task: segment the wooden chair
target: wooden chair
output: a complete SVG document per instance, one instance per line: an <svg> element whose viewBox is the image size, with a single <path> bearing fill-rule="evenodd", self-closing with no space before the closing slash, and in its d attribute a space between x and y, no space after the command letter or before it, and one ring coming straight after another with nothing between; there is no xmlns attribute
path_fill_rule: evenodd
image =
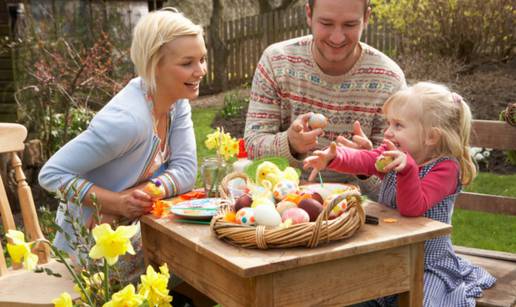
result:
<svg viewBox="0 0 516 307"><path fill-rule="evenodd" d="M485 291L482 298L477 299L478 306L497 306L512 307L516 306L516 254L456 246L453 246L459 255L484 268L497 278L497 282L494 287ZM501 150L516 150L516 128L502 121L474 120L471 138L471 145L477 147L491 148ZM516 198L496 195L489 195L477 193L462 192L455 203L455 207L470 210L487 212L501 214L516 215Z"/></svg>
<svg viewBox="0 0 516 307"><path fill-rule="evenodd" d="M47 245L40 244L32 249L39 257L39 264L61 274L64 277L58 278L42 273L29 272L17 265L11 268L7 268L2 245L0 243L0 306L53 306L52 299L56 298L63 292L68 292L75 300L78 296L73 289L73 282L64 265L49 258L50 251ZM18 124L0 123L0 153L9 155L9 160L14 171L26 238L27 242L44 238L40 228L31 190L26 181L25 175L22 170L21 161L16 152L24 150L24 141L27 135L25 127ZM0 216L5 233L11 229L16 229L12 211L7 198L4 182L0 176Z"/></svg>

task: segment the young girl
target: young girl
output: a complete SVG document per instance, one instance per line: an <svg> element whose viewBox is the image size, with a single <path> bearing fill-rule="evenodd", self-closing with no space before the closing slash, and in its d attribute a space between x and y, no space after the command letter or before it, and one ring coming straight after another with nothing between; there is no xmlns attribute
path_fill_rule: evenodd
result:
<svg viewBox="0 0 516 307"><path fill-rule="evenodd" d="M310 180L314 179L318 171L327 167L340 172L369 175L376 175L383 179L378 202L396 209L404 216L422 216L450 224L452 215L454 201L462 186L470 183L476 175L476 169L469 154L469 139L471 124L471 112L468 106L458 94L450 92L445 86L427 82L422 82L397 93L387 100L382 109L389 126L384 134L384 144L373 150L357 150L342 146L337 147L335 143L323 151L317 151L303 162L305 169L312 168ZM424 306L475 306L475 297L481 296L482 290L491 287L496 279L483 269L473 265L455 254L449 236L445 236L425 242L424 277ZM396 299L391 297L378 299L379 305L385 305ZM385 160L390 157L383 168L376 163L378 159Z"/></svg>

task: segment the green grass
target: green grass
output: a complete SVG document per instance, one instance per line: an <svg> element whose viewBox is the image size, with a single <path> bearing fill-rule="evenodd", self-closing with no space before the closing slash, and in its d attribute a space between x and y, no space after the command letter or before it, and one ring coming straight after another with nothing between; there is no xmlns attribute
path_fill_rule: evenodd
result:
<svg viewBox="0 0 516 307"><path fill-rule="evenodd" d="M516 197L516 175L498 175L490 173L480 173L475 179L465 190L469 192L483 193L486 194L499 195Z"/></svg>
<svg viewBox="0 0 516 307"><path fill-rule="evenodd" d="M516 216L472 211L456 209L452 218L453 231L452 238L453 244L458 245L486 249L516 253L516 240L514 239L516 232ZM486 194L516 197L516 175L498 175L490 173L480 173L470 186L465 189L466 191Z"/></svg>
<svg viewBox="0 0 516 307"><path fill-rule="evenodd" d="M452 219L453 229L452 240L453 244L464 246L516 253L516 241L514 237L516 233L516 216L513 216L455 209ZM481 193L516 197L516 175L499 175L488 173L480 173L471 185L464 189L467 191ZM192 112L197 143L198 161L211 154L204 145L205 136L212 131L211 124L217 112L222 108L194 108ZM199 176L198 177L196 186L201 187Z"/></svg>
<svg viewBox="0 0 516 307"><path fill-rule="evenodd" d="M212 132L211 124L215 118L217 111L221 108L212 107L207 108L192 108L192 120L194 124L195 136L196 137L197 153L198 166L200 167L201 163L206 156L213 155L215 152L208 150L204 144L205 138L206 140L206 135ZM199 172L198 173L196 183L196 187L201 187L202 185Z"/></svg>

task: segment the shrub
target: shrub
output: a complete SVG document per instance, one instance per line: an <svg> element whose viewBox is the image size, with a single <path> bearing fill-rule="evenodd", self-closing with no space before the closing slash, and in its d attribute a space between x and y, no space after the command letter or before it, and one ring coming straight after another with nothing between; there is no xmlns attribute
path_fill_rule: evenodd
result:
<svg viewBox="0 0 516 307"><path fill-rule="evenodd" d="M514 46L514 17L513 0L401 0L397 1L383 0L376 0L374 10L377 18L388 20L402 36L401 43L401 53L423 52L427 54L436 54L442 56L449 56L467 61L478 56L487 56L500 59L510 55Z"/></svg>

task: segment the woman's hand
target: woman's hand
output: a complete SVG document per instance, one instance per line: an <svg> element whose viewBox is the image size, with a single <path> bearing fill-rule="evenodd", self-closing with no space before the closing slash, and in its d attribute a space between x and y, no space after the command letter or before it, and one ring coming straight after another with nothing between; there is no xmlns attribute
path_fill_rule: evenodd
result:
<svg viewBox="0 0 516 307"><path fill-rule="evenodd" d="M146 194L141 188L137 187L132 189L127 190L120 193L120 214L125 217L129 219L133 219L141 216L151 211L153 202L150 195Z"/></svg>
<svg viewBox="0 0 516 307"><path fill-rule="evenodd" d="M385 139L384 142L387 146L387 151L382 152L382 155L387 156L393 157L393 161L385 166L384 168L384 172L386 173L392 170L396 172L400 172L406 167L407 163L407 157L406 153L403 152L398 149L397 148L390 140Z"/></svg>
<svg viewBox="0 0 516 307"><path fill-rule="evenodd" d="M320 151L319 150L314 152L313 155L306 158L303 163L303 169L313 168L308 179L309 181L313 181L317 175L318 171L325 169L332 159L333 160L336 156L337 152L336 151L336 143L332 142L329 147L324 150Z"/></svg>
<svg viewBox="0 0 516 307"><path fill-rule="evenodd" d="M368 150L374 149L372 143L365 134L361 128L359 121L355 121L353 125L353 132L352 141L349 140L342 136L338 136L336 140L339 144L350 148Z"/></svg>

